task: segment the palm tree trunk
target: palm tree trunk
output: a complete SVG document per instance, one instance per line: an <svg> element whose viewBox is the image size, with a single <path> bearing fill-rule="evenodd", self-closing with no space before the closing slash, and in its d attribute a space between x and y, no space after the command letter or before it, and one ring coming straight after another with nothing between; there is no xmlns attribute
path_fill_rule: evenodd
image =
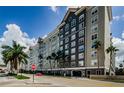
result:
<svg viewBox="0 0 124 93"><path fill-rule="evenodd" d="M110 52L110 63L109 72L109 76L111 76L111 70L112 58L112 52Z"/></svg>
<svg viewBox="0 0 124 93"><path fill-rule="evenodd" d="M52 72L52 69L51 60L49 60L51 72Z"/></svg>
<svg viewBox="0 0 124 93"><path fill-rule="evenodd" d="M97 54L98 66L98 76L99 74L99 50L97 48Z"/></svg>

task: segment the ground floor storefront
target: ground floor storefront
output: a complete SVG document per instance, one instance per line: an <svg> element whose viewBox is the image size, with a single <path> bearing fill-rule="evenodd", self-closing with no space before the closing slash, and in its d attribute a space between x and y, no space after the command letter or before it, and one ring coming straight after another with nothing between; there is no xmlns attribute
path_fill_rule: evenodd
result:
<svg viewBox="0 0 124 93"><path fill-rule="evenodd" d="M103 75L107 73L107 70L104 68L86 68L84 69L85 68L81 69L77 68L79 69L74 68L70 68L68 69L65 68L61 69L55 69L49 70L51 69L41 71L45 74L59 75L68 76L82 77L89 77L91 75Z"/></svg>

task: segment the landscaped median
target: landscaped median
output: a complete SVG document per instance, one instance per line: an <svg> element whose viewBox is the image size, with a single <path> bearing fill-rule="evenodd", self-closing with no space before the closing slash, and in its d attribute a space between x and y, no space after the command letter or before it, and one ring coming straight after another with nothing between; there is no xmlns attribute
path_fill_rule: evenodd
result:
<svg viewBox="0 0 124 93"><path fill-rule="evenodd" d="M15 77L15 78L20 80L25 79L30 79L30 77L24 75L20 75L9 73L8 76L10 76Z"/></svg>
<svg viewBox="0 0 124 93"><path fill-rule="evenodd" d="M124 83L124 76L115 76L117 75L113 76L103 75L91 75L90 78L93 79L98 80L107 81L119 83Z"/></svg>
<svg viewBox="0 0 124 93"><path fill-rule="evenodd" d="M19 80L24 79L29 79L31 78L23 75L15 75L14 77L17 79L21 79Z"/></svg>

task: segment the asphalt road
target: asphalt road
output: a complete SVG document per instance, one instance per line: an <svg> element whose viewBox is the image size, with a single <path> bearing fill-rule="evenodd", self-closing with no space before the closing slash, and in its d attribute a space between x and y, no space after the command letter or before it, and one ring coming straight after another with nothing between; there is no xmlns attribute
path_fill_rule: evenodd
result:
<svg viewBox="0 0 124 93"><path fill-rule="evenodd" d="M12 77L5 77L7 76L3 77L4 76L0 77L0 87L124 87L124 83L119 83L111 82L103 81L93 80L85 78L73 78L61 77L45 76L40 76L42 77L35 76L35 80L33 84L32 79L32 75L30 75L24 74L30 77L30 79L24 80L18 80ZM3 75L2 73L0 76Z"/></svg>

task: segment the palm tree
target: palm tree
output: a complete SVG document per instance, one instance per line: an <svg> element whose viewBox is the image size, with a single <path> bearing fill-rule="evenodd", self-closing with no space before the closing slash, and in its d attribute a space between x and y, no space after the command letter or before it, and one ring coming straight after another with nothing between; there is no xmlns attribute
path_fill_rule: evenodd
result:
<svg viewBox="0 0 124 93"><path fill-rule="evenodd" d="M96 50L98 63L98 70L99 68L99 51L101 47L101 42L99 41L95 41L94 43L94 47Z"/></svg>
<svg viewBox="0 0 124 93"><path fill-rule="evenodd" d="M26 48L22 46L21 45L16 43L16 41L13 41L13 42L12 46L4 45L2 46L3 50L2 53L4 62L5 62L7 65L9 61L11 66L11 72L13 68L16 70L17 70L17 75L19 71L19 67L21 63L27 63L28 61L27 60L28 56L23 50Z"/></svg>
<svg viewBox="0 0 124 93"><path fill-rule="evenodd" d="M106 49L106 52L109 53L110 53L110 64L109 71L109 75L111 75L111 72L110 74L111 70L112 60L112 55L116 53L116 52L120 50L115 47L111 45L111 46Z"/></svg>
<svg viewBox="0 0 124 93"><path fill-rule="evenodd" d="M49 56L45 59L48 60L49 60L50 68L52 72L52 66L51 62L52 58L53 57Z"/></svg>

